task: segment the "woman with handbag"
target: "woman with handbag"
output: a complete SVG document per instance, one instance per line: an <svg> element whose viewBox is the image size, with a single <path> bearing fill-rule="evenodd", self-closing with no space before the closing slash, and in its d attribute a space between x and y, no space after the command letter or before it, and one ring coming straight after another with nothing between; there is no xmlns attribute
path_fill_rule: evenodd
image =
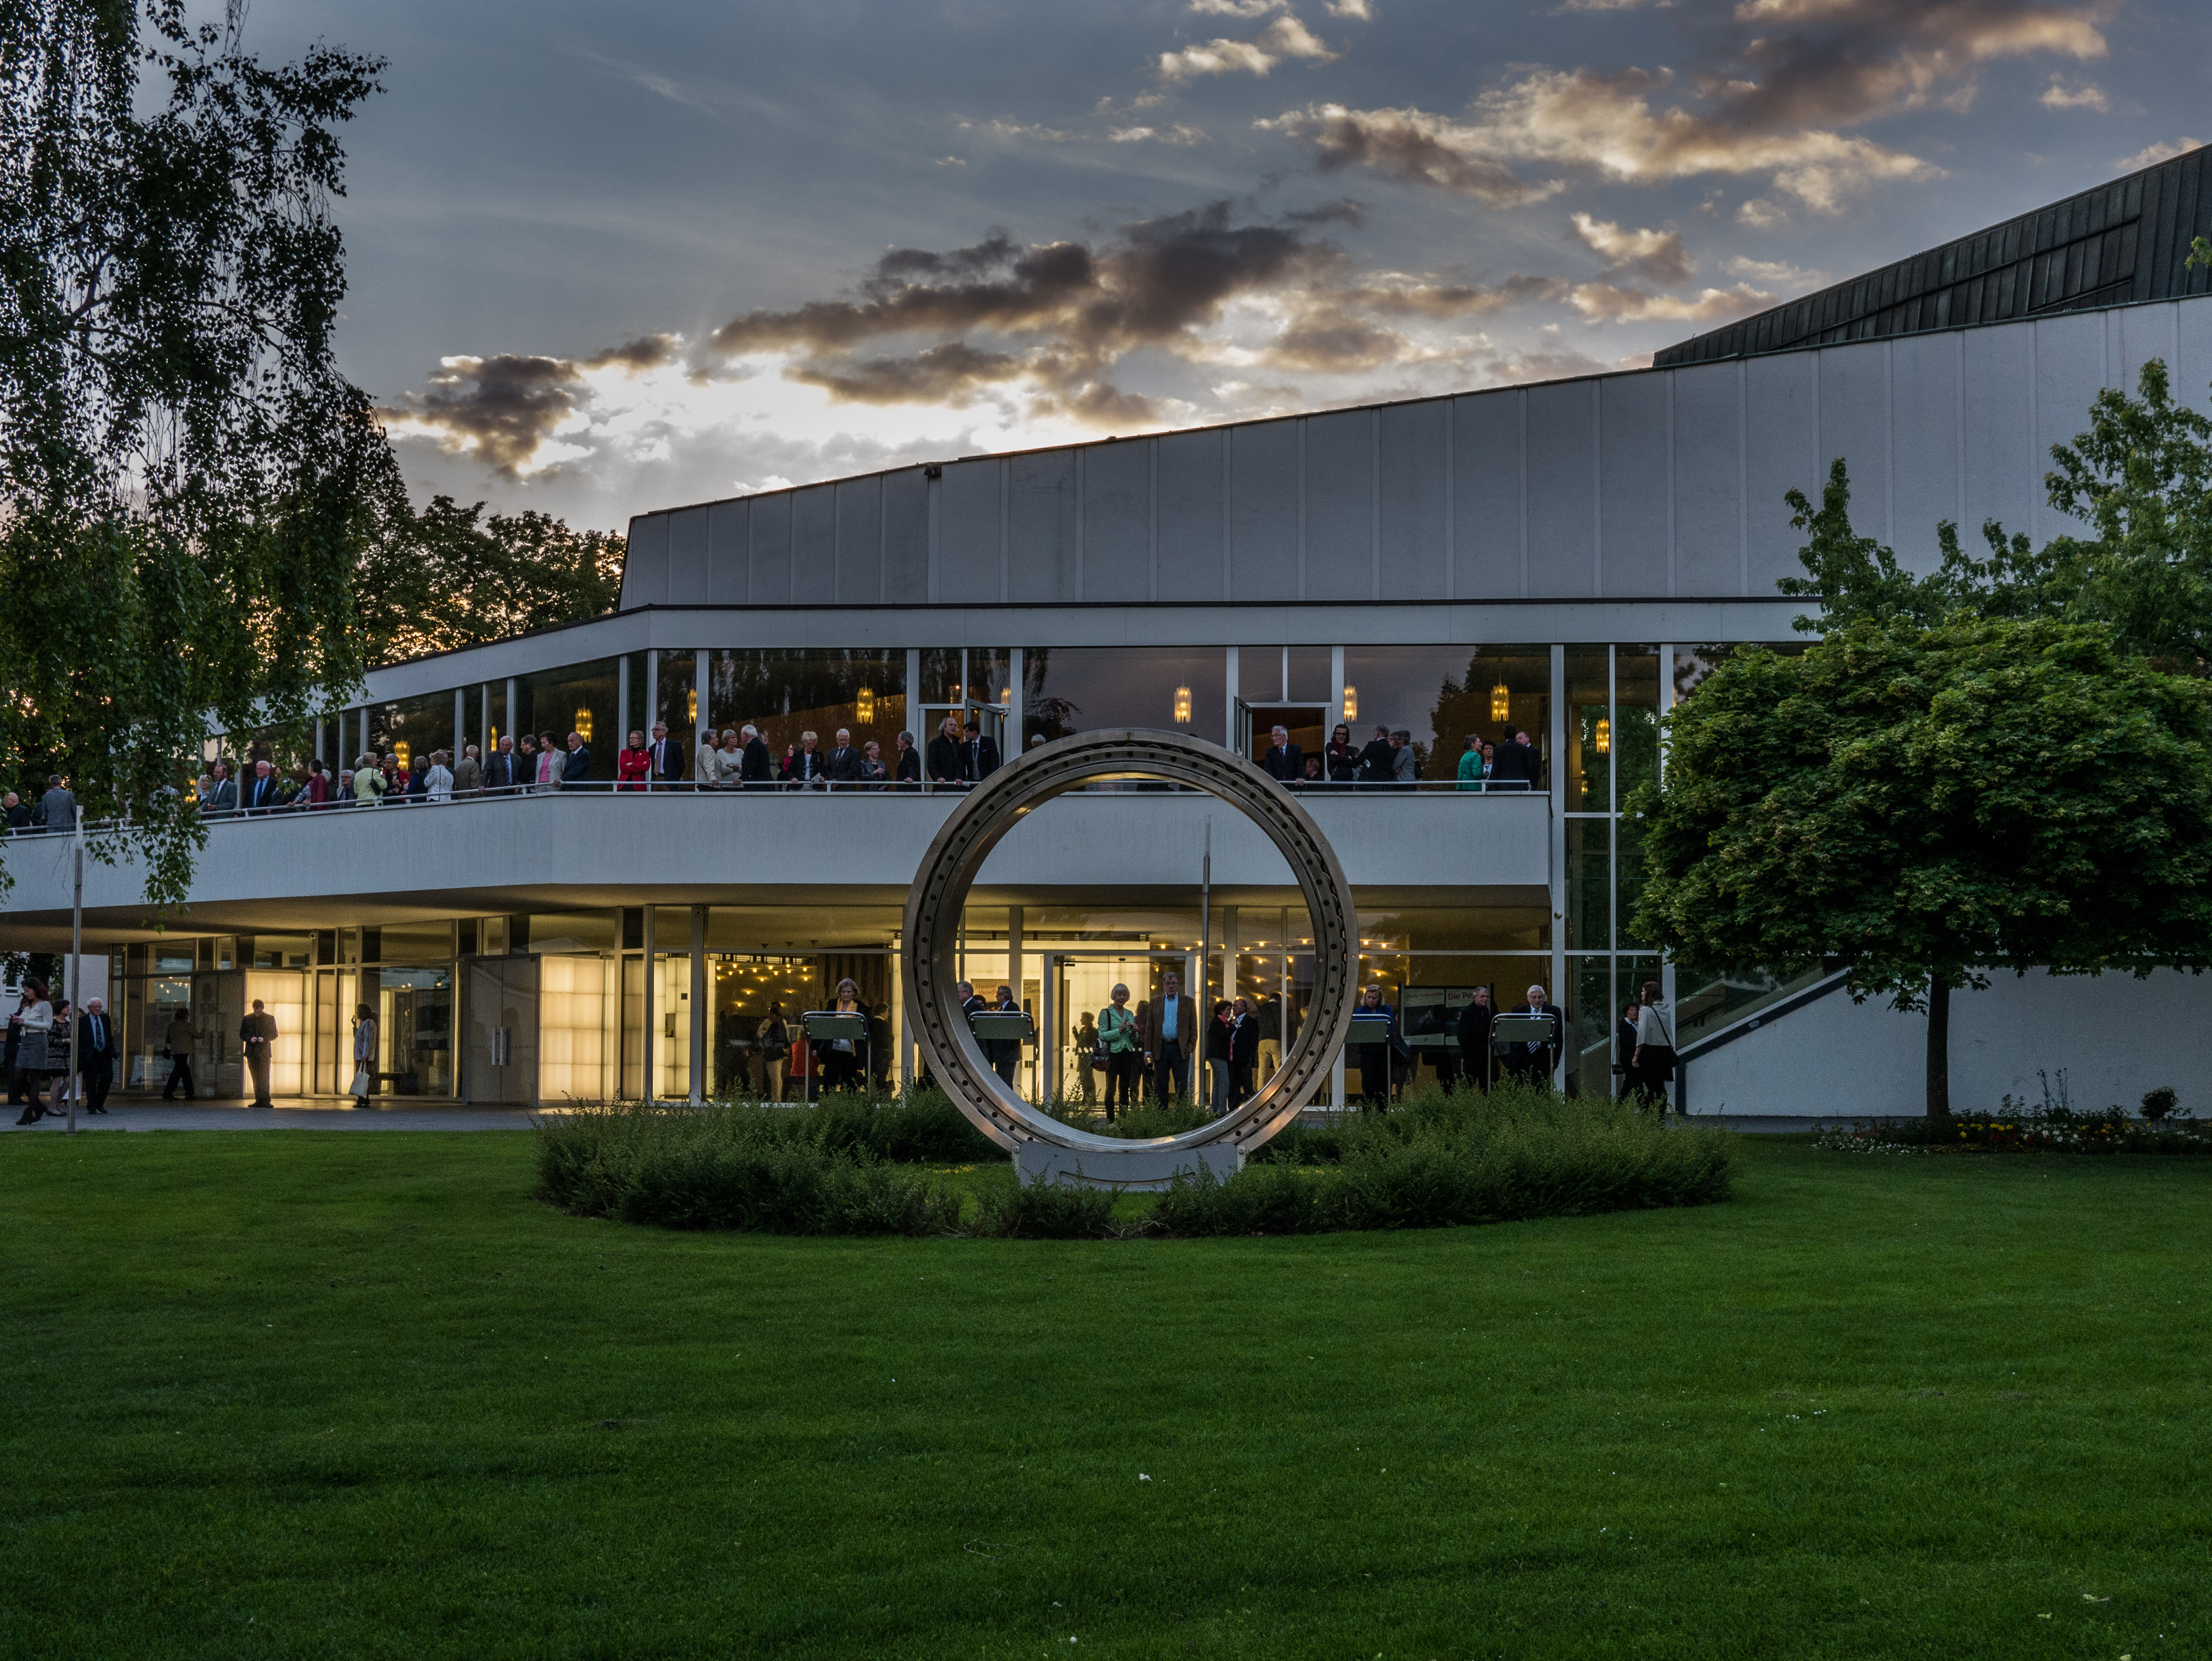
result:
<svg viewBox="0 0 2212 1661"><path fill-rule="evenodd" d="M1643 987L1636 1044L1631 1061L1631 1080L1642 1105L1654 1111L1663 1123L1667 1104L1667 1086L1674 1077L1676 1054L1671 1023L1661 1006L1662 985L1656 982L1646 982Z"/></svg>
<svg viewBox="0 0 2212 1661"><path fill-rule="evenodd" d="M371 1005L357 1004L354 1025L354 1054L356 1071L348 1092L358 1101L365 1103L373 1092L378 1050L378 1021Z"/></svg>
<svg viewBox="0 0 2212 1661"><path fill-rule="evenodd" d="M35 977L27 977L22 980L19 1008L12 1020L20 1024L21 1034L16 1051L13 1085L27 1092L27 1103L17 1125L36 1124L48 1110L40 1099L40 1091L50 1071L50 1044L54 1018L46 984Z"/></svg>
<svg viewBox="0 0 2212 1661"><path fill-rule="evenodd" d="M1127 1007L1130 993L1127 984L1117 983L1111 988L1109 1006L1101 1011L1097 1021L1099 1042L1097 1056L1101 1057L1108 1077L1104 1104L1106 1120L1110 1123L1115 1120L1116 1106L1134 1107L1140 1060L1137 1018Z"/></svg>

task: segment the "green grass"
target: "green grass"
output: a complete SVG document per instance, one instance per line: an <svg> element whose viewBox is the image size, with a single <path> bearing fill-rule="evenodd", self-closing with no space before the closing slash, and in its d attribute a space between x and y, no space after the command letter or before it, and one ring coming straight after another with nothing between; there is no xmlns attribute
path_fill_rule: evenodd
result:
<svg viewBox="0 0 2212 1661"><path fill-rule="evenodd" d="M2212 1652L2208 1372L2212 1169L2195 1161L2045 1157L1856 1159L1754 1141L1731 1204L1466 1229L1181 1243L818 1238L671 1232L570 1218L532 1202L527 1135L222 1133L14 1137L0 1146L0 1378L12 1409L0 1432L0 1652L10 1657L1367 1657L2199 1656Z"/></svg>

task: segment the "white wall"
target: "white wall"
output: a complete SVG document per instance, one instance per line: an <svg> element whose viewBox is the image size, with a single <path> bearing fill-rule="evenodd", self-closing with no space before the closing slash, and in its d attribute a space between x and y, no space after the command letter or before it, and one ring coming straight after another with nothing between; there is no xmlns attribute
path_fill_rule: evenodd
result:
<svg viewBox="0 0 2212 1661"><path fill-rule="evenodd" d="M1949 1087L1954 1112L1996 1110L2006 1093L2042 1098L2036 1071L2065 1072L2076 1107L2136 1106L2154 1086L2170 1085L2198 1115L2212 1115L2212 977L2159 970L2144 981L2120 973L2093 977L2000 974L1985 991L1953 995ZM1926 1017L1899 1014L1881 999L1858 1005L1836 991L1687 1064L1686 1080L1691 1111L1750 1116L1917 1115L1925 1110Z"/></svg>

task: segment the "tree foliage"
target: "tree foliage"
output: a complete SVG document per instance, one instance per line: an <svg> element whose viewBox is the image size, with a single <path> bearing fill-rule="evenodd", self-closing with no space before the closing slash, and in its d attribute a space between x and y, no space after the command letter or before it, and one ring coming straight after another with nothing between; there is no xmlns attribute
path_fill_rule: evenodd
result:
<svg viewBox="0 0 2212 1661"><path fill-rule="evenodd" d="M618 600L625 542L619 533L577 530L539 511L486 515L483 502L465 507L442 495L418 511L395 484L381 495L355 581L366 661L374 664L509 636L526 630L586 618L613 610Z"/></svg>
<svg viewBox="0 0 2212 1661"><path fill-rule="evenodd" d="M9 0L0 7L0 581L11 602L0 615L0 749L30 770L66 773L90 814L129 817L131 828L94 846L111 859L129 848L146 861L150 900L180 899L201 827L169 787L213 721L232 731L304 715L317 690L356 684L362 642L351 599L359 546L391 459L366 397L337 371L331 336L343 286L343 246L328 204L343 186L337 129L376 88L380 61L319 46L296 63L268 67L240 47L236 0L224 27L191 27L179 0Z"/></svg>

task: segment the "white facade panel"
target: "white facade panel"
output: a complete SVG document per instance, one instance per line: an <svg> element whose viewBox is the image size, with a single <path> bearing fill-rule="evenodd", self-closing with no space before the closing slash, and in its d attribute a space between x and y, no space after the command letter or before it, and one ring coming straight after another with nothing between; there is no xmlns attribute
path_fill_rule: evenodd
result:
<svg viewBox="0 0 2212 1661"><path fill-rule="evenodd" d="M2037 543L2082 528L2049 506L2043 478L2051 470L2051 448L2070 441L2088 427L2093 401L2106 384L2107 334L2103 316L2093 311L2048 319L2036 324L2036 348L2038 437L2037 518L2031 532Z"/></svg>
<svg viewBox="0 0 2212 1661"><path fill-rule="evenodd" d="M2175 356L2168 363L2174 395L2200 411L2212 413L2212 306L2199 301L2172 302L2174 314Z"/></svg>
<svg viewBox="0 0 2212 1661"><path fill-rule="evenodd" d="M749 599L750 500L743 498L714 504L708 514L707 603L715 605L743 605Z"/></svg>
<svg viewBox="0 0 2212 1661"><path fill-rule="evenodd" d="M1960 399L1961 335L1956 332L1899 338L1892 343L1892 402L1895 423L1891 442L1893 465L1889 540L1908 568L1931 570L1938 560L1937 525L1943 520L1957 521L1970 546L1978 546L1977 526L1962 522L1958 411Z"/></svg>
<svg viewBox="0 0 2212 1661"><path fill-rule="evenodd" d="M1724 363L1668 371L1674 401L1674 532L1673 594L1735 594L1742 591L1745 520L1742 491L1747 436L1742 429L1741 364Z"/></svg>
<svg viewBox="0 0 2212 1661"><path fill-rule="evenodd" d="M1891 491L1891 426L1888 397L1892 343L1885 340L1829 348L1818 354L1818 466L1796 484L1816 503L1831 460L1840 457L1847 461L1852 488L1853 525L1862 532L1887 543L1894 540ZM1785 575L1797 575L1797 562L1793 558ZM1802 533L1790 532L1802 545Z"/></svg>
<svg viewBox="0 0 2212 1661"><path fill-rule="evenodd" d="M1453 444L1454 598L1461 599L1516 599L1524 596L1522 420L1526 394L1515 389L1467 396L1454 400Z"/></svg>
<svg viewBox="0 0 2212 1661"><path fill-rule="evenodd" d="M928 484L920 468L910 468L884 475L883 599L888 604L908 605L926 602L929 598Z"/></svg>
<svg viewBox="0 0 2212 1661"><path fill-rule="evenodd" d="M665 513L633 517L629 527L622 602L625 607L665 603L667 599L667 554L668 516Z"/></svg>
<svg viewBox="0 0 2212 1661"><path fill-rule="evenodd" d="M1796 554L1804 538L1790 526L1792 512L1784 497L1788 489L1801 489L1816 502L1833 453L1820 435L1817 382L1825 354L1805 352L1751 359L1744 364L1747 550L1748 593L1771 593L1778 578L1802 574Z"/></svg>
<svg viewBox="0 0 2212 1661"><path fill-rule="evenodd" d="M1447 405L1442 400L1387 406L1379 412L1379 599L1416 599L1443 593L1449 552L1446 534L1446 490L1449 460L1446 451Z"/></svg>
<svg viewBox="0 0 2212 1661"><path fill-rule="evenodd" d="M707 574L708 508L697 507L678 510L668 515L667 592L669 603L679 605L703 605L708 596Z"/></svg>
<svg viewBox="0 0 2212 1661"><path fill-rule="evenodd" d="M1089 601L1141 602L1149 599L1151 585L1150 509L1151 506L1151 446L1142 440L1091 447L1084 453L1083 502L1083 595Z"/></svg>
<svg viewBox="0 0 2212 1661"><path fill-rule="evenodd" d="M836 554L834 599L842 604L873 604L882 600L883 496L881 476L873 475L838 484L836 489Z"/></svg>
<svg viewBox="0 0 2212 1661"><path fill-rule="evenodd" d="M1156 599L1162 601L1218 601L1223 593L1226 530L1224 438L1218 430L1166 435L1156 440L1158 502Z"/></svg>
<svg viewBox="0 0 2212 1661"><path fill-rule="evenodd" d="M749 602L756 605L784 604L791 600L791 584L793 494L787 491L754 498L749 528Z"/></svg>
<svg viewBox="0 0 2212 1661"><path fill-rule="evenodd" d="M1528 594L1540 597L1588 596L1598 592L1596 533L1596 381L1532 386L1528 392Z"/></svg>
<svg viewBox="0 0 2212 1661"><path fill-rule="evenodd" d="M1376 521L1375 484L1376 418L1372 411L1360 410L1311 417L1306 419L1305 500L1306 596L1307 600L1369 599L1375 597L1375 548Z"/></svg>
<svg viewBox="0 0 2212 1661"><path fill-rule="evenodd" d="M945 465L941 483L938 599L942 602L960 604L994 603L1006 599L1003 581L1002 460L986 459Z"/></svg>
<svg viewBox="0 0 2212 1661"><path fill-rule="evenodd" d="M1301 597L1298 551L1298 423L1285 420L1231 429L1231 447L1230 582L1224 597L1247 601L1296 600Z"/></svg>
<svg viewBox="0 0 2212 1661"><path fill-rule="evenodd" d="M1601 592L1613 595L1650 598L1668 593L1669 442L1667 377L1654 375L1600 381L1600 521L1602 551Z"/></svg>
<svg viewBox="0 0 2212 1661"><path fill-rule="evenodd" d="M1989 519L2000 520L2008 533L2029 530L2048 461L2035 447L2031 415L2033 393L2032 324L2008 327L1966 330L1961 333L1965 368L1962 426L1966 459L1966 515L1960 527L1978 545L1979 527Z"/></svg>
<svg viewBox="0 0 2212 1661"><path fill-rule="evenodd" d="M1082 599L1082 574L1077 531L1076 477L1073 452L1062 450L1009 457L1006 598L1012 601L1065 601Z"/></svg>
<svg viewBox="0 0 2212 1661"><path fill-rule="evenodd" d="M792 493L792 519L790 599L797 604L834 604L836 599L837 485L829 484L799 490Z"/></svg>

